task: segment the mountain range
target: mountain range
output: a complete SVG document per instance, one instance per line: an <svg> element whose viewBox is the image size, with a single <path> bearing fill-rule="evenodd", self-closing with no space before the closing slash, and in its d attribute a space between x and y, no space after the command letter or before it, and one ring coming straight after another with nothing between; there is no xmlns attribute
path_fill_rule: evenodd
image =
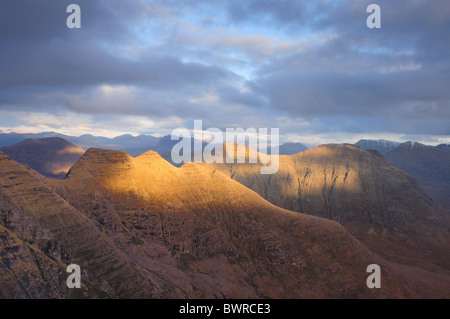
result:
<svg viewBox="0 0 450 319"><path fill-rule="evenodd" d="M123 135L113 138L109 138L87 134L76 137L53 132L33 133L16 133L0 133L0 147L5 146L10 146L28 139L38 140L43 138L58 137L63 139L80 147L85 150L95 147L116 150L123 150L136 156L141 154L157 146L160 140L159 137L148 135L144 135L134 136L129 134Z"/></svg>
<svg viewBox="0 0 450 319"><path fill-rule="evenodd" d="M97 137L90 135L83 135L79 137L66 136L58 133L48 132L50 133L28 134L20 134L14 133L4 134L0 134L0 145L8 144L5 146L1 146L0 150L18 162L29 166L43 175L50 178L63 179L70 168L84 153L86 149L93 148L100 148L124 151L135 157L152 149L173 165L180 167L184 162L177 164L172 161L171 150L180 140L172 140L171 136L156 137L148 135L140 135L135 137L131 135L124 135L111 139L103 137ZM294 154L305 150L308 148L300 143L287 143L279 146L279 154ZM194 139L191 138L191 152L190 157L194 156ZM208 143L202 141L202 151ZM18 142L10 146L9 143Z"/></svg>
<svg viewBox="0 0 450 319"><path fill-rule="evenodd" d="M388 154L390 152L396 149L401 143L382 139L380 140L360 140L356 143L354 145L366 150L375 150L377 151L384 156Z"/></svg>
<svg viewBox="0 0 450 319"><path fill-rule="evenodd" d="M72 168L64 180L48 180L29 168L17 163L0 153L0 166L1 226L3 246L0 280L0 296L49 298L70 297L70 293L63 286L63 268L70 263L79 264L83 270L83 278L87 282L79 293L82 297L159 298L297 298L303 297L327 298L397 298L448 295L448 278L441 275L418 276L413 280L396 265L386 261L371 252L337 223L329 220L297 213L279 208L262 199L259 195L217 171L213 173L197 164L187 164L179 169L171 165L153 151L134 158L124 152L90 149ZM374 262L384 268L383 290L366 289L366 267Z"/></svg>
<svg viewBox="0 0 450 319"><path fill-rule="evenodd" d="M159 154L169 154L173 147L179 140L172 140L170 135L161 137L149 135L142 135L134 136L129 134L118 136L113 138L109 138L87 134L76 137L53 132L33 133L12 133L0 133L0 147L11 146L28 139L36 140L45 138L58 137L63 139L80 147L85 150L92 148L99 148L124 151L133 156L137 156L151 150L158 152ZM306 150L306 146L300 143L286 143L279 146L279 153L282 155L288 155L297 153ZM207 144L203 142L203 147ZM168 155L164 157L169 159Z"/></svg>
<svg viewBox="0 0 450 319"><path fill-rule="evenodd" d="M176 168L153 150L134 157L123 151L92 148L81 154L62 179L48 178L31 168L33 156L58 162L60 151L74 146L57 138L21 142L16 146L16 161L0 151L0 298L417 298L450 297L450 255L449 214L434 201L414 178L402 170L392 167L378 151L367 151L349 144L327 145L280 157L279 172L273 175L260 175L261 164L186 164ZM65 267L72 262L82 267L83 287L79 290L67 289ZM383 289L368 289L366 267L370 264L379 264L383 271ZM174 143L167 138L159 141L161 145ZM224 144L225 152L236 145ZM34 166L41 171L45 173L43 166Z"/></svg>

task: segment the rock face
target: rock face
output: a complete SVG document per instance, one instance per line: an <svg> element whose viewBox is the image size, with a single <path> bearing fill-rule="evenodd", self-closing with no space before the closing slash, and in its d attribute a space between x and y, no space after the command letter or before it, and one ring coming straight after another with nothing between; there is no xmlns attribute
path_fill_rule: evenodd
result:
<svg viewBox="0 0 450 319"><path fill-rule="evenodd" d="M148 278L144 278L140 270L125 257L96 227L94 223L59 196L47 186L47 180L42 176L28 168L15 162L0 152L0 224L5 235L2 239L2 251L7 254L2 257L2 266L8 268L16 280L16 286L21 288L24 297L56 297L61 296L66 297L71 295L58 292L57 285L61 284L57 270L58 265L65 269L65 265L72 263L78 264L85 270L83 276L87 281L83 295L90 297L120 294L129 298L136 294L136 289L145 289L148 297L152 296L152 286ZM27 268L32 269L38 267L42 277L36 276L36 282L29 283L27 277ZM8 296L10 292L7 286L3 286L3 280L12 280L8 275L2 272L1 276L0 295ZM126 288L126 281L136 282L136 287L131 291ZM89 287L91 281L99 283L101 289L97 288L92 291ZM14 262L8 253L17 250L19 254ZM10 266L22 262L28 266L16 268ZM19 248L10 250L11 243ZM44 261L42 266L39 261Z"/></svg>
<svg viewBox="0 0 450 319"><path fill-rule="evenodd" d="M58 263L47 256L37 249L19 239L16 235L1 225L0 227L0 298L56 298L67 295L68 291L63 290L62 273L63 269Z"/></svg>
<svg viewBox="0 0 450 319"><path fill-rule="evenodd" d="M384 156L385 156L390 152L396 149L400 143L381 139L382 140L361 140L354 144L362 149L369 150L375 150L377 151Z"/></svg>
<svg viewBox="0 0 450 319"><path fill-rule="evenodd" d="M450 252L449 223L447 217L433 204L431 200L422 190L415 179L398 169L391 167L378 152L366 151L352 145L325 145L294 155L280 157L279 171L273 175L260 175L260 164L204 164L212 171L220 171L256 192L273 204L293 211L318 216L337 221L345 226L347 230L371 249L384 257L396 262L423 267L432 271L440 271L447 274L450 267Z"/></svg>
<svg viewBox="0 0 450 319"><path fill-rule="evenodd" d="M41 255L46 268L56 269L48 259L61 263L79 263L83 271L83 276L88 282L83 293L116 297L193 298L256 298L260 297L283 298L360 298L449 297L450 293L448 278L442 275L430 275L416 276L417 272L386 261L371 252L336 222L279 208L262 199L259 195L221 173L195 164L187 164L180 168L173 167L153 151L134 158L123 152L90 149L71 169L64 180L50 180L0 154L1 231L7 230L26 253L27 246L33 246ZM366 288L367 266L374 263L383 268L383 289L370 289ZM19 281L6 277L0 276L0 295L7 296L2 280L8 281L8 286L20 286ZM38 297L42 284L26 288L26 297ZM34 263L24 252L18 260L23 260L27 268L32 269ZM48 295L54 296L58 290L56 283L48 289ZM54 277L55 270L45 272L45 276ZM68 297L62 293L56 296Z"/></svg>
<svg viewBox="0 0 450 319"><path fill-rule="evenodd" d="M25 164L47 177L54 178L63 179L68 171L79 159L84 154L84 150L77 146L68 142L62 138L52 137L53 138L34 139L28 139L11 146L0 147L0 150L11 158L20 163Z"/></svg>
<svg viewBox="0 0 450 319"><path fill-rule="evenodd" d="M436 147L428 146L415 142L407 142L402 144L395 150L391 152L386 156L386 160L393 166L401 169L405 171L416 178L421 184L434 201L442 205L450 210L450 152L446 149L442 147Z"/></svg>

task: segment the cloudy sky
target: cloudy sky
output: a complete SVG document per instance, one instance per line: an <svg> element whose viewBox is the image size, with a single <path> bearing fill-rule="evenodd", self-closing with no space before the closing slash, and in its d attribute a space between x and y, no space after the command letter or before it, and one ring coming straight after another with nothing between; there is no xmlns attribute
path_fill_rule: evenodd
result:
<svg viewBox="0 0 450 319"><path fill-rule="evenodd" d="M203 119L204 128L215 127L222 129L229 127L280 128L282 141L296 141L312 144L335 142L355 142L361 138L382 138L400 141L413 140L434 144L450 141L450 2L446 0L373 0L368 1L294 0L127 0L1 0L0 5L0 130L27 132L54 131L72 135L91 134L111 137L125 133L166 135L178 127L192 128L194 119ZM382 11L382 29L368 29L366 9L369 3L378 3ZM66 7L74 2L81 7L81 29L68 29Z"/></svg>

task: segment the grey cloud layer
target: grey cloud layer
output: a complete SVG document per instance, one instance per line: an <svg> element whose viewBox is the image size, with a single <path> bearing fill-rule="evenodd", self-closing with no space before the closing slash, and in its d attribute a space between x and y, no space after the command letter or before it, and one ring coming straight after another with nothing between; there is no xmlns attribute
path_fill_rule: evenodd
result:
<svg viewBox="0 0 450 319"><path fill-rule="evenodd" d="M176 116L188 120L199 118L214 125L271 126L272 119L289 117L307 121L309 125L285 125L286 133L339 131L346 132L387 132L411 134L435 134L450 135L450 31L450 5L447 0L424 1L376 1L382 6L382 30L370 30L365 27L366 5L374 1L276 1L272 0L218 1L162 1L76 0L82 9L82 30L70 30L65 27L65 7L75 1L39 0L33 1L5 0L0 6L0 110L28 109L49 113L66 110L86 114L130 114L161 118Z"/></svg>

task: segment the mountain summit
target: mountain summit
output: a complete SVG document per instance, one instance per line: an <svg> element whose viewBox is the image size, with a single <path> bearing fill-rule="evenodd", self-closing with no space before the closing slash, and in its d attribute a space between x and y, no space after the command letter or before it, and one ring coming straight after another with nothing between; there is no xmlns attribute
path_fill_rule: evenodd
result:
<svg viewBox="0 0 450 319"><path fill-rule="evenodd" d="M354 144L355 145L363 149L368 150L375 150L377 151L384 156L385 156L390 152L397 148L400 143L386 140L382 139L378 140L361 140Z"/></svg>
<svg viewBox="0 0 450 319"><path fill-rule="evenodd" d="M11 146L0 147L0 151L6 154L13 159L20 163L25 164L47 177L62 179L66 174L72 165L76 163L80 157L84 154L84 150L77 146L59 137L49 137L51 138L33 139L28 139Z"/></svg>

